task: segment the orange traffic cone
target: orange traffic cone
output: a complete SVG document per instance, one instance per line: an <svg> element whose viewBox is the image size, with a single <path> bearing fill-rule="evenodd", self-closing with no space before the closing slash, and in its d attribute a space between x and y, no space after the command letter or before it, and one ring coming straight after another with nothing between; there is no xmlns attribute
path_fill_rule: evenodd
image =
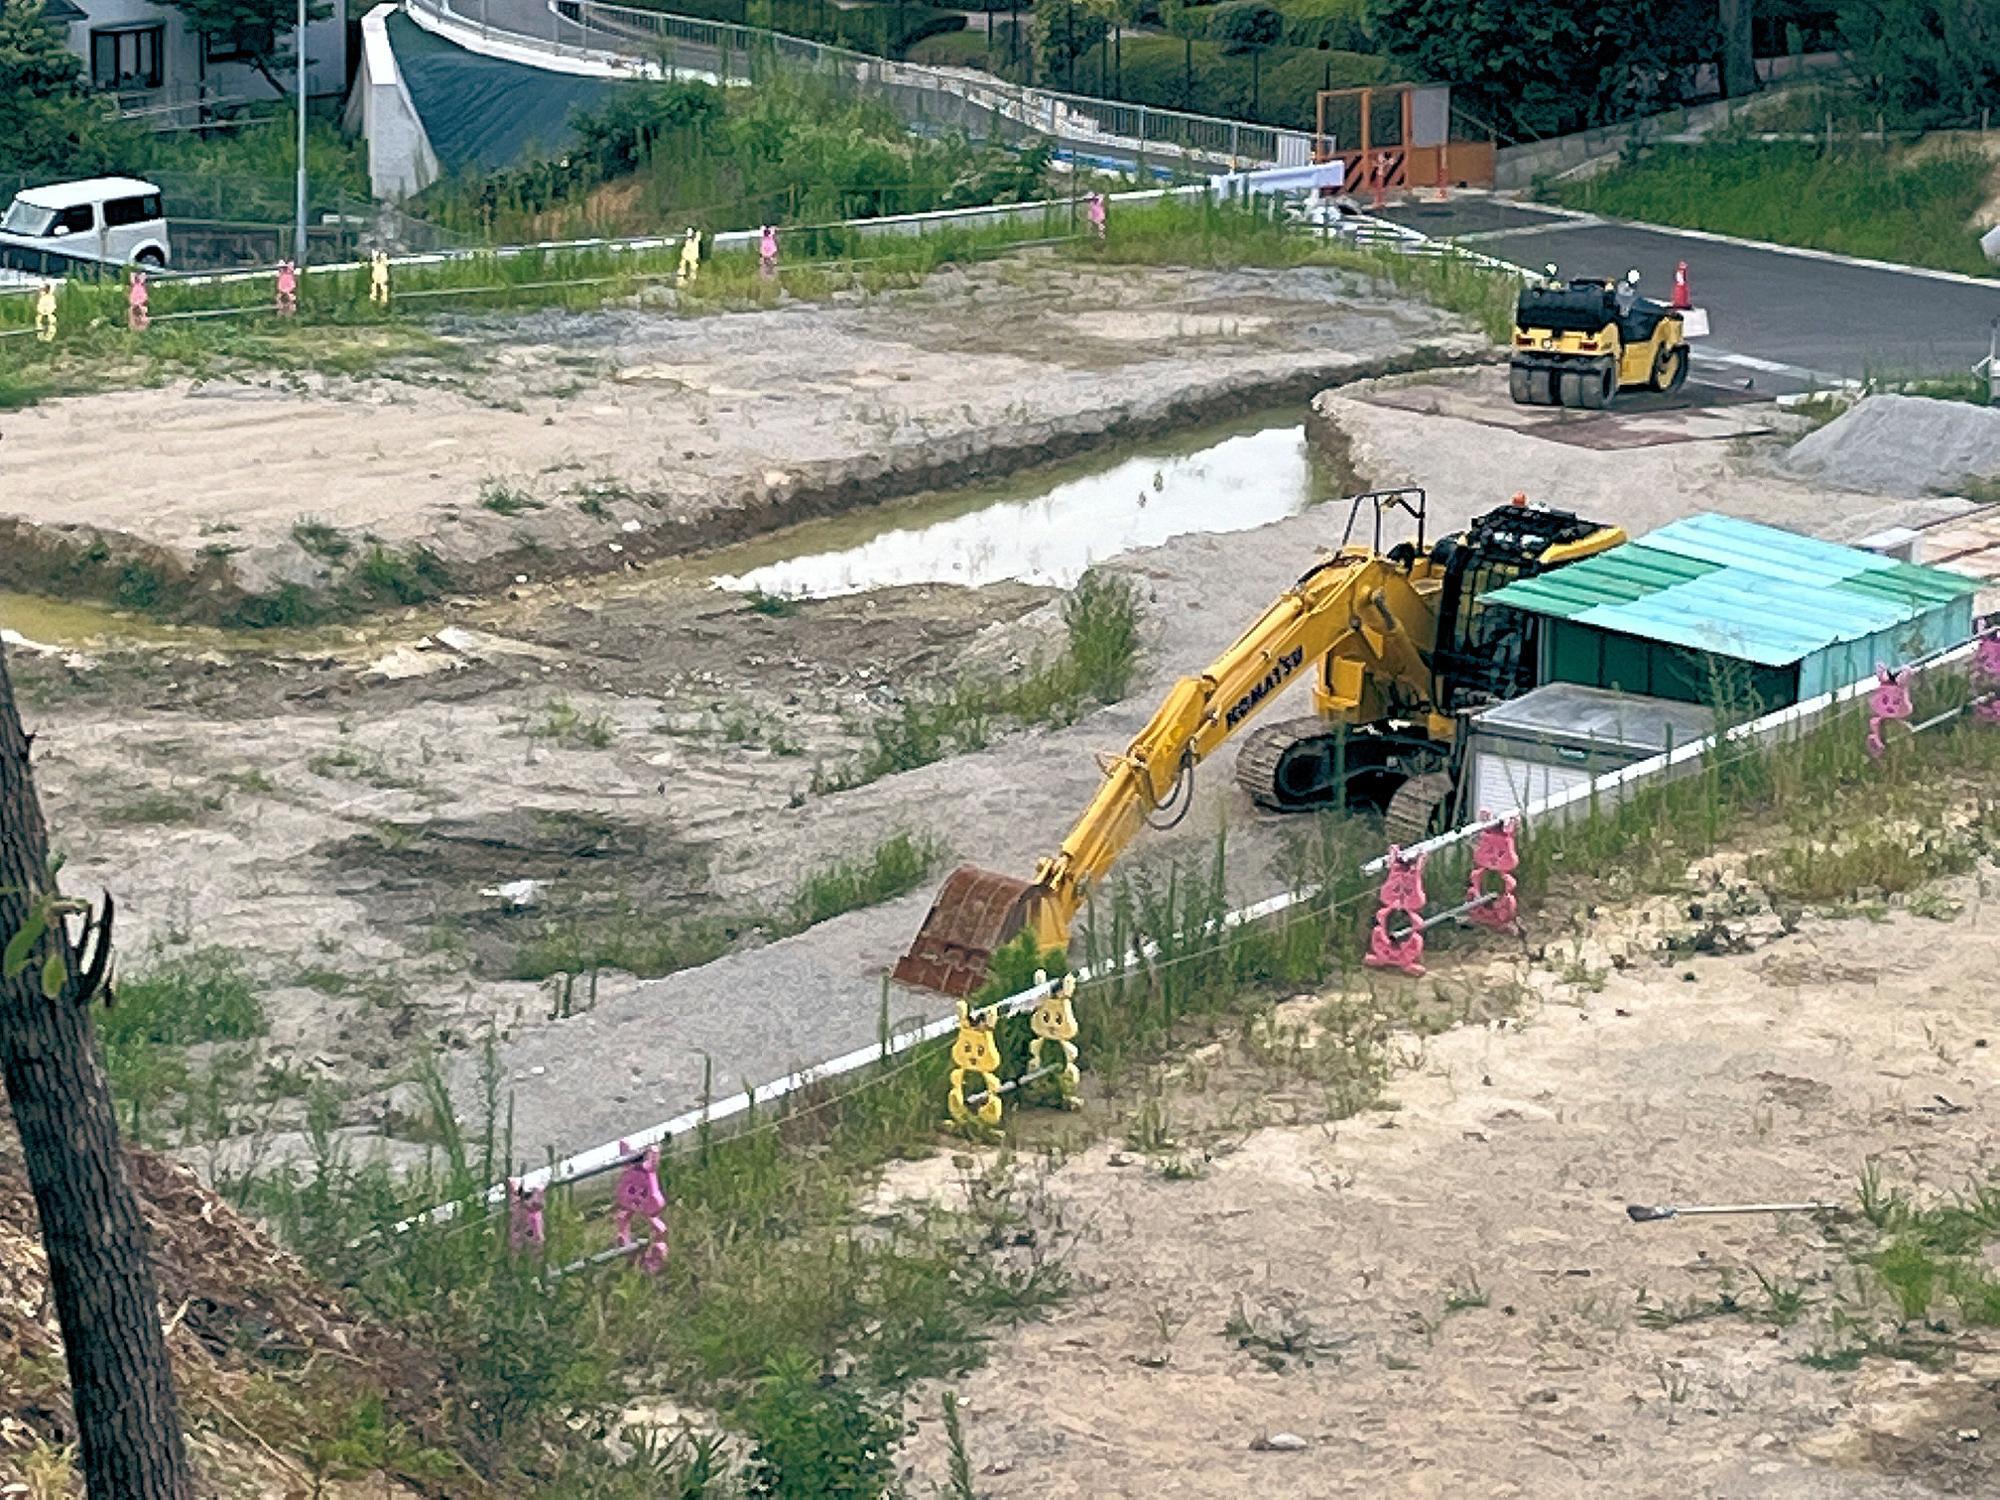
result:
<svg viewBox="0 0 2000 1500"><path fill-rule="evenodd" d="M1674 310L1686 310L1692 307L1691 295L1688 279L1688 264L1685 260L1678 262L1674 276L1671 305Z"/></svg>

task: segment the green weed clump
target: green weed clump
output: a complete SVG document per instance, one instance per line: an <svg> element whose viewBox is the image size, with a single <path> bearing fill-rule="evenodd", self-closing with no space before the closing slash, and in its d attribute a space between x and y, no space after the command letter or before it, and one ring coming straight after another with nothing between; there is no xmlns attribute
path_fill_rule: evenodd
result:
<svg viewBox="0 0 2000 1500"><path fill-rule="evenodd" d="M813 790L822 794L840 791L987 746L996 722L1061 726L1073 722L1092 703L1113 703L1128 690L1139 644L1137 593L1128 579L1092 569L1063 600L1066 647L1053 661L1033 660L1023 674L1012 678L969 676L936 693L905 698L892 715L874 722L871 747L849 766L815 772Z"/></svg>
<svg viewBox="0 0 2000 1500"><path fill-rule="evenodd" d="M1069 648L1083 691L1101 702L1110 703L1123 698L1129 687L1138 649L1138 610L1136 592L1128 579L1094 569L1086 572L1062 603Z"/></svg>
<svg viewBox="0 0 2000 1500"><path fill-rule="evenodd" d="M519 945L513 956L509 977L537 982L559 975L578 975L600 970L618 970L642 978L656 978L705 964L727 953L735 944L738 930L722 922L708 919L664 919L655 914L634 911L605 916L578 916L551 920Z"/></svg>
<svg viewBox="0 0 2000 1500"><path fill-rule="evenodd" d="M787 911L787 926L799 931L844 913L872 906L914 890L935 871L945 857L945 846L927 835L899 832L886 839L865 859L839 862L807 875L794 896Z"/></svg>
<svg viewBox="0 0 2000 1500"><path fill-rule="evenodd" d="M146 1138L153 1109L171 1097L189 1091L188 1048L201 1044L246 1042L263 1035L268 1025L258 991L234 953L218 947L199 947L156 961L116 981L113 1003L96 1013L96 1029L113 1095L128 1111L128 1128L135 1137Z"/></svg>
<svg viewBox="0 0 2000 1500"><path fill-rule="evenodd" d="M266 1024L260 1000L238 957L224 948L197 948L164 960L116 983L117 1003L100 1014L97 1030L109 1046L137 1038L156 1045L186 1045L205 1042L245 1040L262 1034Z"/></svg>

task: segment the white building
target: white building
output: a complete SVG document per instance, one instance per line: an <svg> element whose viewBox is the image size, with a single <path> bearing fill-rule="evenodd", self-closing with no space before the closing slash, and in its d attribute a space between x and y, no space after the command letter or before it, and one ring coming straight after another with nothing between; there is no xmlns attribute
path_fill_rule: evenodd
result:
<svg viewBox="0 0 2000 1500"><path fill-rule="evenodd" d="M266 101L291 95L289 68L280 92L246 60L253 53L239 41L206 41L188 28L180 10L148 0L44 0L44 12L67 32L68 45L84 60L86 75L93 88L118 95L125 110L154 118L161 126L198 123L201 106ZM315 97L344 95L347 83L347 27L344 4L337 3L330 17L307 24L308 92Z"/></svg>

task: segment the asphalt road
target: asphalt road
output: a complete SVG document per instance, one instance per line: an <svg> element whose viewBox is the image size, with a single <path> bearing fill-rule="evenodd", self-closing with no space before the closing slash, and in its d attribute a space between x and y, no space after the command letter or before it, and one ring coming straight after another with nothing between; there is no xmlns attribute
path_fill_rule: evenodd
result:
<svg viewBox="0 0 2000 1500"><path fill-rule="evenodd" d="M1697 343L1699 359L1717 378L1754 379L1759 389L1798 389L1812 383L1871 375L1926 375L1965 372L1987 354L1991 325L2000 315L2000 280L1982 285L1717 242L1658 230L1561 217L1516 205L1468 197L1445 205L1413 204L1389 210L1385 216L1435 236L1456 235L1479 249L1531 267L1554 261L1566 274L1615 276L1637 267L1645 294L1666 299L1677 261L1687 260L1694 302L1710 312L1711 336Z"/></svg>

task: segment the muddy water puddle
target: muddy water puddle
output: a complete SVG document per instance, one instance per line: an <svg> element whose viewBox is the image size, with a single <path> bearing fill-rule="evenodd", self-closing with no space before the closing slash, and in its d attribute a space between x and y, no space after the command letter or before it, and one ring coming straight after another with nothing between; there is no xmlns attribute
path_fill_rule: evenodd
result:
<svg viewBox="0 0 2000 1500"><path fill-rule="evenodd" d="M1339 492L1340 481L1313 453L1289 408L1165 437L976 486L856 509L706 554L678 557L615 579L550 581L555 596L570 602L716 585L731 591L829 599L898 586L941 583L977 587L1011 581L1067 588L1091 565L1193 533L1239 532L1285 518ZM262 654L316 652L366 659L381 641L432 629L431 612L346 626L256 633L164 624L112 607L0 591L0 627L43 646L92 649L111 645ZM495 603L474 612L482 621L507 609Z"/></svg>
<svg viewBox="0 0 2000 1500"><path fill-rule="evenodd" d="M803 526L710 557L715 584L730 590L796 597L831 597L902 585L943 582L977 587L1008 580L1067 588L1092 564L1192 533L1244 531L1290 516L1334 492L1335 481L1312 456L1301 426L1282 413L1151 444L1127 455L1014 478L1003 483L901 502Z"/></svg>

